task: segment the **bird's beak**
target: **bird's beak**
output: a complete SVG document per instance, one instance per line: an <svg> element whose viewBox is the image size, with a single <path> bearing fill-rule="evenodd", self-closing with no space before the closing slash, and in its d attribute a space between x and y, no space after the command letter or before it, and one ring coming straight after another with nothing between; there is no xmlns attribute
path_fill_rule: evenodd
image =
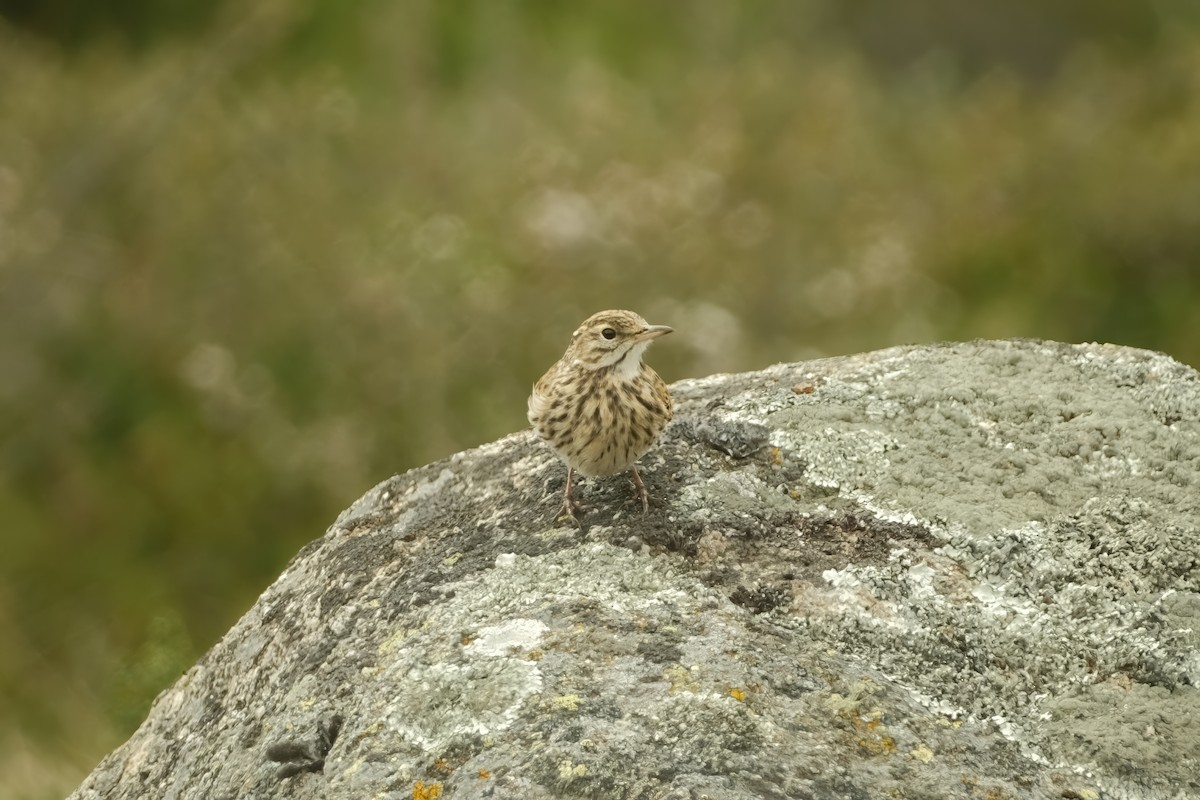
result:
<svg viewBox="0 0 1200 800"><path fill-rule="evenodd" d="M669 333L673 332L673 328L665 325L650 325L637 335L637 341L649 341Z"/></svg>

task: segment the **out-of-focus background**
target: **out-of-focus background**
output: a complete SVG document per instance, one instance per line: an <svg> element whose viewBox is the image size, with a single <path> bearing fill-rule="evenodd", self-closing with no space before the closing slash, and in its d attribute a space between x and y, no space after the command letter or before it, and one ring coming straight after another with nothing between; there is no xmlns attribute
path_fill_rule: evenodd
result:
<svg viewBox="0 0 1200 800"><path fill-rule="evenodd" d="M235 621L303 543L319 535L335 514L379 479L524 427L525 395L585 315L604 307L630 307L679 331L650 354L667 380L912 342L1010 336L1109 341L1157 349L1200 364L1200 5L1193 0L1021 0L991 5L939 0L758 0L754 2L647 3L642 0L261 0L252 4L203 0L0 0L0 773L8 798L61 798L141 721L151 701Z"/></svg>

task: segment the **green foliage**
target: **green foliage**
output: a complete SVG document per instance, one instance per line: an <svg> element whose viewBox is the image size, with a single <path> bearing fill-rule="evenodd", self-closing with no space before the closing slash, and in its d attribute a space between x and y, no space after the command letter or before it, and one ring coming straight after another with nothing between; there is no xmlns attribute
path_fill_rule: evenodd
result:
<svg viewBox="0 0 1200 800"><path fill-rule="evenodd" d="M129 53L102 40L66 56L0 24L0 549L0 697L14 731L65 761L63 785L131 731L153 697L237 619L293 553L375 480L523 427L525 395L581 319L601 307L630 307L679 331L652 352L655 366L668 379L915 341L1007 336L1119 341L1200 363L1194 324L1200 251L1200 40L1188 5L1018 4L996 21L929 2L906 6L929 26L897 18L888 4L803 2L672 4L559 0L347 3L269 0L244 17L229 5L182 39L146 34L157 45ZM1038 31L1028 49L1013 31Z"/></svg>
<svg viewBox="0 0 1200 800"><path fill-rule="evenodd" d="M210 22L218 4L201 0L114 0L98 3L87 0L0 0L0 17L70 48L80 47L98 38L117 36L130 47L142 48L166 37L176 37L203 29Z"/></svg>
<svg viewBox="0 0 1200 800"><path fill-rule="evenodd" d="M194 647L190 641L185 624L177 609L167 609L149 618L145 640L124 659L122 666L116 672L106 695L110 705L107 712L121 730L132 730L140 724L145 716L146 698L151 697L176 680L194 662Z"/></svg>

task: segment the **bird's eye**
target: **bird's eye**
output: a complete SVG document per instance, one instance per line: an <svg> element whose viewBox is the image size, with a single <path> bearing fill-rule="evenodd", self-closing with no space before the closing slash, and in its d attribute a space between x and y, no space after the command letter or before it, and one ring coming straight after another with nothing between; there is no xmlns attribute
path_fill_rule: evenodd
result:
<svg viewBox="0 0 1200 800"><path fill-rule="evenodd" d="M616 331L612 328L606 328L602 330L601 334L605 339L610 340L614 339L616 335Z"/></svg>

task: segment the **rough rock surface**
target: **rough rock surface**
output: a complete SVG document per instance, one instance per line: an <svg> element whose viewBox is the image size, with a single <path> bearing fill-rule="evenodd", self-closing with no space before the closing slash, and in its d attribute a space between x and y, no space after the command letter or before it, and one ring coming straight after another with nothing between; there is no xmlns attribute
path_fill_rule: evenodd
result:
<svg viewBox="0 0 1200 800"><path fill-rule="evenodd" d="M644 517L623 478L581 483L579 498L590 507L581 529L554 520L565 470L528 431L385 481L343 513L323 537L304 548L237 626L156 702L145 724L84 781L74 798L882 798L1187 798L1200 791L1200 376L1161 354L1112 346L1003 341L901 348L676 383L677 419L642 464L654 506Z"/></svg>

